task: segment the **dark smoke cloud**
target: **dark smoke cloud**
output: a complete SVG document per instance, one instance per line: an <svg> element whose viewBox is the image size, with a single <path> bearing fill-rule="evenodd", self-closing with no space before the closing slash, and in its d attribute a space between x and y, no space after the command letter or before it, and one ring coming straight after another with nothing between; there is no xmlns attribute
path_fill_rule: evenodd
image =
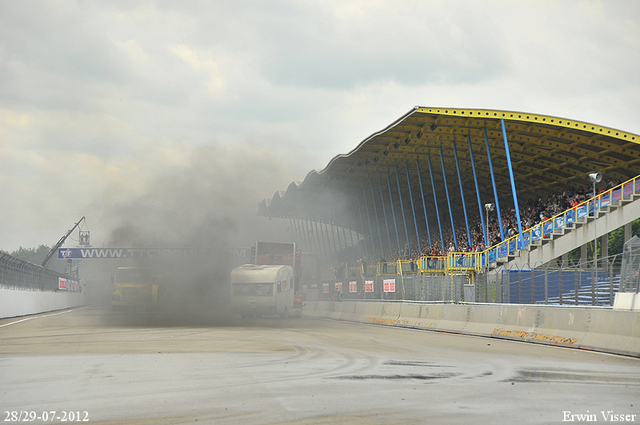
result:
<svg viewBox="0 0 640 425"><path fill-rule="evenodd" d="M159 175L148 187L140 197L117 205L108 213L112 220L118 220L112 232L112 240L142 245L216 247L245 245L262 238L287 238L291 236L278 233L283 230L276 222L257 216L258 204L262 199L271 197L278 188L286 187L293 180L292 169L287 165L297 162L284 160L275 153L258 145L246 144L239 146L211 146L194 148L188 164Z"/></svg>
<svg viewBox="0 0 640 425"><path fill-rule="evenodd" d="M247 143L237 146L219 145L194 148L187 163L181 167L175 167L160 174L135 198L117 202L103 212L113 223L109 245L123 247L194 247L214 249L221 252L209 258L177 259L159 261L143 260L137 264L153 267L155 272L162 274L165 288L162 292L164 303L163 320L169 320L172 325L217 316L225 312L228 304L228 276L234 262L226 254L230 248L249 247L257 240L290 241L289 221L257 217L258 204L262 199L271 197L278 188L286 187L293 179L293 164L301 164L290 156L285 156L258 144Z"/></svg>

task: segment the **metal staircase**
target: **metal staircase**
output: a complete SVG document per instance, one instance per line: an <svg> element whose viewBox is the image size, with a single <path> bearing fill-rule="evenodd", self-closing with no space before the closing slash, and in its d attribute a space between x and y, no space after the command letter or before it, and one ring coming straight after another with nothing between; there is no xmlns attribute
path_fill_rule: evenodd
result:
<svg viewBox="0 0 640 425"><path fill-rule="evenodd" d="M525 246L519 249L508 248L500 255L499 249L495 260L489 263L489 270L499 271L509 268L534 268L546 264L563 255L635 220L640 218L640 176L598 196L593 200L587 201L587 214L579 218L575 214L572 219L567 218L567 212L550 220L552 227L552 231L546 231L540 226L543 236L533 237L535 231L530 234L528 241L520 244ZM619 193L613 192L619 189Z"/></svg>

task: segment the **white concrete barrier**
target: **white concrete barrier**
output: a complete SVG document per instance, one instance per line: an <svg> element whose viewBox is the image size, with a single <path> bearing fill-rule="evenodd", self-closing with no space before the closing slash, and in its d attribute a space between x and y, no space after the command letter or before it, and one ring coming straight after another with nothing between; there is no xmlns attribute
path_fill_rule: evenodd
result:
<svg viewBox="0 0 640 425"><path fill-rule="evenodd" d="M630 310L640 310L640 294L632 293L616 293L615 296L613 308L615 309Z"/></svg>
<svg viewBox="0 0 640 425"><path fill-rule="evenodd" d="M86 301L84 293L60 291L53 292L39 291L19 290L0 288L0 318L8 318L40 313L85 305Z"/></svg>
<svg viewBox="0 0 640 425"><path fill-rule="evenodd" d="M304 316L331 318L341 320L406 327L522 341L586 349L640 357L640 311L620 310L610 308L505 304L437 304L402 302L359 302L349 301L341 302L319 301L308 304L303 311Z"/></svg>

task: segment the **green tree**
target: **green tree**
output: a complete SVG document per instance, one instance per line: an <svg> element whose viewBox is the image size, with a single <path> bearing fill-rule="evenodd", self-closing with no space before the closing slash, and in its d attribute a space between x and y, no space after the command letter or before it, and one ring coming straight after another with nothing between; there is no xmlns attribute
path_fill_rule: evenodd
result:
<svg viewBox="0 0 640 425"><path fill-rule="evenodd" d="M35 264L41 264L50 250L51 248L45 245L41 245L37 248L25 248L21 247L17 250L10 253L10 255L21 260L29 262Z"/></svg>
<svg viewBox="0 0 640 425"><path fill-rule="evenodd" d="M609 233L608 242L608 255L611 256L622 253L623 249L624 229L625 228L621 227ZM640 218L630 223L632 224L631 233L631 237L636 236L640 236ZM578 247L570 252L568 256L570 260L578 261L580 258L580 248ZM587 258L593 258L593 241L587 244ZM601 256L601 244L598 242L598 256Z"/></svg>
<svg viewBox="0 0 640 425"><path fill-rule="evenodd" d="M37 248L24 248L22 247L8 254L14 257L27 262L38 265L41 265L51 248L45 245L41 245ZM55 254L46 268L63 273L66 272L67 267L66 260L58 259Z"/></svg>

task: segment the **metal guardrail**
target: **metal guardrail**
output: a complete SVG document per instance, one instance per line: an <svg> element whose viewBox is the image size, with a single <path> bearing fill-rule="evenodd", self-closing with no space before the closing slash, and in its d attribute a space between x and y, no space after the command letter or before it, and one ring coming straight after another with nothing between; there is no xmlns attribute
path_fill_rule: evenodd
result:
<svg viewBox="0 0 640 425"><path fill-rule="evenodd" d="M57 291L59 286L59 278L74 279L66 275L43 267L32 263L30 263L0 252L0 287L12 289L24 289L38 291Z"/></svg>

